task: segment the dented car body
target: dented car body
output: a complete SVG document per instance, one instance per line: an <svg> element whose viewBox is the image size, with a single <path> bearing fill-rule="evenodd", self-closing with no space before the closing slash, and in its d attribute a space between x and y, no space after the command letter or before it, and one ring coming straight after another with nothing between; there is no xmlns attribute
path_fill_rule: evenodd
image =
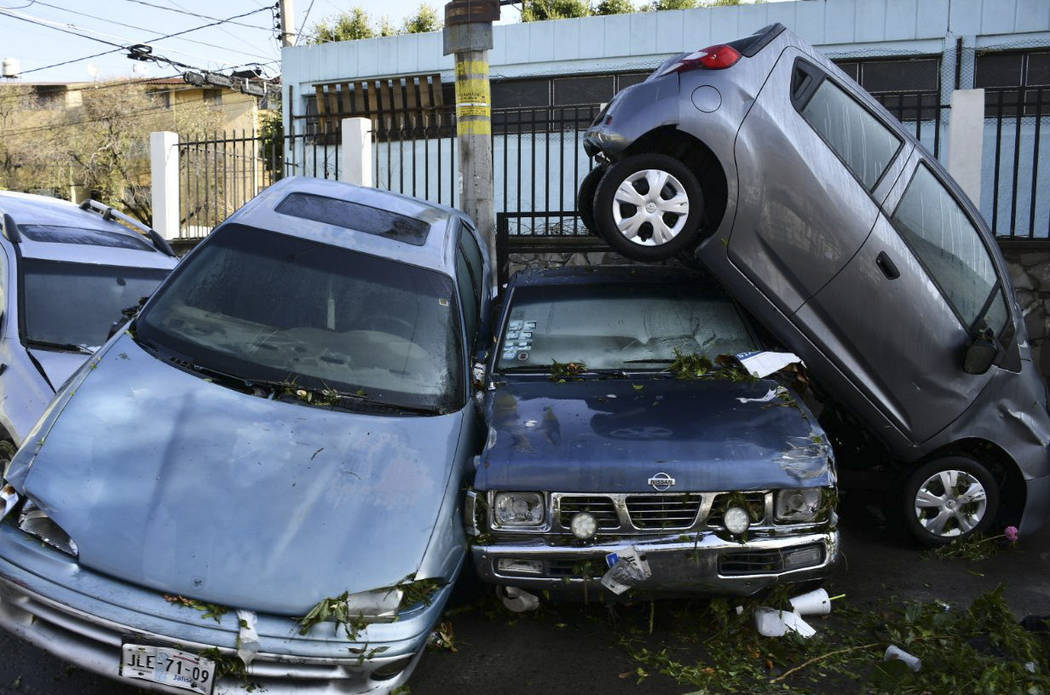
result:
<svg viewBox="0 0 1050 695"><path fill-rule="evenodd" d="M615 248L636 259L657 260L682 252L692 254L782 345L801 357L832 408L849 418L843 437L866 431L860 450L880 444L888 455L842 462L862 468L860 480L892 483L892 507L920 542L935 545L1013 523L1025 534L1041 528L1050 512L1050 422L1045 385L1031 357L1024 322L1001 251L978 210L934 156L874 98L804 40L777 23L750 36L669 59L644 82L619 92L587 132L584 147L602 163L580 186L580 211Z"/></svg>
<svg viewBox="0 0 1050 695"><path fill-rule="evenodd" d="M533 590L611 596L597 584L608 568L608 558L637 552L652 573L632 588L645 594L708 593L749 595L773 584L815 580L828 572L838 553L833 509L836 477L832 450L809 409L776 380L751 378L737 366L715 366L706 358L755 350L758 343L742 315L726 297L695 273L661 268L594 268L520 273L509 285L484 404L489 433L465 506L466 522L476 537L472 552L477 570L484 581Z"/></svg>
<svg viewBox="0 0 1050 695"><path fill-rule="evenodd" d="M469 395L469 351L488 302L489 266L476 231L462 214L400 196L332 182L291 178L267 189L213 232L156 293L126 331L114 336L59 394L5 472L5 520L0 526L0 626L89 670L144 686L219 693L241 692L258 684L271 693L358 692L395 687L407 679L437 621L466 554L465 536L458 517L462 477L484 434ZM192 684L146 673L178 662L160 648L194 665Z"/></svg>

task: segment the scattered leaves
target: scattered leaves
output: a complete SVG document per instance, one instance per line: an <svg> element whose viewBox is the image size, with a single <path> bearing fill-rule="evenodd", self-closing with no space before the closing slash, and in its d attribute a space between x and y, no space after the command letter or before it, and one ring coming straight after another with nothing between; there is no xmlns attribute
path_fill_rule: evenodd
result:
<svg viewBox="0 0 1050 695"><path fill-rule="evenodd" d="M205 602L194 599L190 599L180 595L172 595L166 594L162 597L170 603L192 608L202 613L201 618L206 619L211 618L217 623L221 622L222 617L229 612L229 608L225 606Z"/></svg>

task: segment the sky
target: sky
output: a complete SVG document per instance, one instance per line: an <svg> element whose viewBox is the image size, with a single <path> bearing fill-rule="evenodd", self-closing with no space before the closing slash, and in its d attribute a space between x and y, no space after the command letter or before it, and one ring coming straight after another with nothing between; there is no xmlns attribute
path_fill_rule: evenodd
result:
<svg viewBox="0 0 1050 695"><path fill-rule="evenodd" d="M153 77L173 76L185 69L169 65L129 60L121 46L148 42L156 55L199 68L216 70L253 63L262 64L269 76L280 74L280 49L273 26L272 0L0 0L0 58L16 58L20 64L23 82L86 81L130 76ZM384 16L396 26L418 9L421 0L294 0L295 27L306 32L319 20L356 6L364 8L375 21ZM250 12L247 16L180 36L162 39L157 38ZM430 0L430 5L442 13L443 0ZM56 67L45 67L66 61L76 61ZM109 53L81 60L87 55ZM505 14L518 13L506 7Z"/></svg>

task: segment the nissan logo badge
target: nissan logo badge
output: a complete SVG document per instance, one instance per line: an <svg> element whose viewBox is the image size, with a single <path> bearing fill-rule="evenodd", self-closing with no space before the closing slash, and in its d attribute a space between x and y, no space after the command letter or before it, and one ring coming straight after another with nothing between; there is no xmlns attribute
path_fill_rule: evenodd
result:
<svg viewBox="0 0 1050 695"><path fill-rule="evenodd" d="M660 472L648 479L648 484L658 491L663 492L676 484L675 479L664 472Z"/></svg>

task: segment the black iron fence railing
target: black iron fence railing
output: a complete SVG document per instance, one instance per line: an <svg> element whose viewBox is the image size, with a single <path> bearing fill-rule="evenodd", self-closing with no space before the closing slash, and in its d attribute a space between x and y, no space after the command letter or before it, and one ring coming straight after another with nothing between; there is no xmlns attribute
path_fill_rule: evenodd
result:
<svg viewBox="0 0 1050 695"><path fill-rule="evenodd" d="M517 224L541 231L550 227L560 234L571 225L572 234L586 233L574 211L577 184L594 163L583 150L583 134L599 112L600 104L494 109L492 143L495 211L504 214L509 236ZM291 119L291 133L272 139L242 132L180 143L182 235L199 238L264 187L288 174L339 178L342 150L337 114L322 123L316 117L296 116ZM1013 239L1050 239L1050 123L1050 87L987 90L981 200L977 203L998 237ZM459 174L454 109L434 106L398 120L379 116L372 119L372 170L374 186L452 206L458 203ZM875 97L936 156L943 157L949 111L934 92L876 93Z"/></svg>

